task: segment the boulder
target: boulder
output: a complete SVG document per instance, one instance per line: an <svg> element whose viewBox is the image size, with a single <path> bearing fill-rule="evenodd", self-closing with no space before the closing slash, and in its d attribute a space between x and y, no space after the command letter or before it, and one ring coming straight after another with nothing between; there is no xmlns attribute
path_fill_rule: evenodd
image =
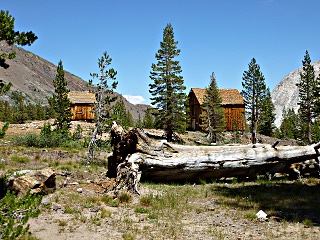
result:
<svg viewBox="0 0 320 240"><path fill-rule="evenodd" d="M29 190L30 190L32 195L36 193L41 194L46 194L56 188L56 175L53 168L45 168L47 169L37 170L28 170L30 171L23 170L19 172L14 173L9 179L9 183L8 188L18 193L18 196L21 196L25 194ZM17 175L21 175L17 177L16 178Z"/></svg>

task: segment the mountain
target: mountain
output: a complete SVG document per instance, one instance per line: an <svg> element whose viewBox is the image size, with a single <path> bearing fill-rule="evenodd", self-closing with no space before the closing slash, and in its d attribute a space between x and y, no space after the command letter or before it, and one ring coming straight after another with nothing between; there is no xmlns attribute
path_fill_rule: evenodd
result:
<svg viewBox="0 0 320 240"><path fill-rule="evenodd" d="M275 107L276 119L275 123L278 128L281 124L283 108L287 110L293 108L297 113L299 105L297 104L299 99L298 87L295 85L300 82L300 73L302 70L302 67L290 73L279 82L272 91L271 96ZM320 61L312 63L314 67L315 72L315 76L319 76L320 72Z"/></svg>
<svg viewBox="0 0 320 240"><path fill-rule="evenodd" d="M6 82L12 82L13 86L8 94L0 97L1 100L7 100L12 103L10 96L13 91L21 92L25 97L27 102L36 103L47 104L47 98L51 97L54 90L53 81L55 77L57 66L50 62L22 48L15 46L10 46L2 41L0 44L0 54L16 51L16 59L6 61L10 66L8 69L0 68L0 79ZM65 77L68 83L68 88L72 91L77 91L88 90L87 82L71 73L65 70ZM145 114L146 109L152 106L142 104L136 105L132 104L125 99L122 95L117 93L120 99L124 101L126 108L132 115L136 121L139 117L143 118Z"/></svg>

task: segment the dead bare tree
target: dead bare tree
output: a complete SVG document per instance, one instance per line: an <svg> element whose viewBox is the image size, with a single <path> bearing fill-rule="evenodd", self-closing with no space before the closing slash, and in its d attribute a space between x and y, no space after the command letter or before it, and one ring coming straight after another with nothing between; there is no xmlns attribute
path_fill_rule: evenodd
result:
<svg viewBox="0 0 320 240"><path fill-rule="evenodd" d="M97 84L95 89L96 93L96 105L95 112L96 116L95 117L96 121L95 128L92 135L89 145L87 164L91 163L94 157L94 151L97 145L96 146L97 139L97 135L101 134L107 129L111 127L110 110L110 106L111 102L115 101L116 97L112 95L115 88L116 89L118 83L115 77L117 73L113 68L108 68L112 61L112 59L105 51L102 57L98 59L98 63L100 74L96 73L91 73L90 75L93 79L97 78L99 79L99 83ZM90 80L89 83L93 86L93 80ZM112 81L111 85L109 85L109 81Z"/></svg>

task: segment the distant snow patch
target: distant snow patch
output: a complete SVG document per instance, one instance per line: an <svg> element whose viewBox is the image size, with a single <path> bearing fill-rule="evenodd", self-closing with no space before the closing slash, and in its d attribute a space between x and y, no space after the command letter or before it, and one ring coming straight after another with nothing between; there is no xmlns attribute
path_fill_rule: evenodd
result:
<svg viewBox="0 0 320 240"><path fill-rule="evenodd" d="M135 104L139 104L144 102L146 100L141 96L137 96L127 95L123 95L123 97L127 99L130 103Z"/></svg>

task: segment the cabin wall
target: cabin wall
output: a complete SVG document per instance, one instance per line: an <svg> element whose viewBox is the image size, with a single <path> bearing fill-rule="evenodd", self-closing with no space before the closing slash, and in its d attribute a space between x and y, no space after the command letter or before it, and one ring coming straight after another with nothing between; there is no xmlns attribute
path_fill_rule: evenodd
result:
<svg viewBox="0 0 320 240"><path fill-rule="evenodd" d="M94 112L93 105L86 105L76 104L72 104L71 107L71 111L73 115L71 118L71 120L80 120L93 121L94 119Z"/></svg>
<svg viewBox="0 0 320 240"><path fill-rule="evenodd" d="M202 110L198 101L194 94L195 93L191 93L189 97L189 101L190 117L190 122L189 126L190 130L200 130L200 124L201 126L200 120L200 116L202 112Z"/></svg>
<svg viewBox="0 0 320 240"><path fill-rule="evenodd" d="M231 131L235 129L235 128L240 131L244 131L245 129L245 106L243 105L224 105L223 108L225 114L226 124L226 129L227 131ZM192 130L196 131L201 130L205 130L200 126L204 123L201 120L200 116L205 113L203 109L201 107L194 93L191 92L189 96L190 118L190 120L189 129Z"/></svg>
<svg viewBox="0 0 320 240"><path fill-rule="evenodd" d="M235 130L244 131L245 129L245 107L241 105L226 105L228 106L224 106L223 109L225 114L226 124L226 130L229 131Z"/></svg>

